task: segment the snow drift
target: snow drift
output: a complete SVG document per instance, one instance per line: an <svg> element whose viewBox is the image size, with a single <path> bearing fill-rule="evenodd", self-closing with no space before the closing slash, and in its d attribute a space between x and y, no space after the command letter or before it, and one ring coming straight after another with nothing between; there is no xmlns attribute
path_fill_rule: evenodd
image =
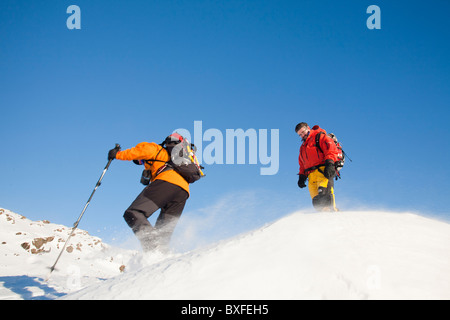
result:
<svg viewBox="0 0 450 320"><path fill-rule="evenodd" d="M0 298L127 299L279 299L450 299L450 224L408 213L371 212L311 213L296 212L260 229L189 252L163 255L142 253L116 249L103 244L97 247L83 245L89 252L78 251L78 257L68 254L62 258L60 268L45 286L42 280L49 271L42 267L53 264L53 259L42 260L48 253L42 252L33 254L20 247L20 257L5 252L4 245L0 245L1 268L0 283L2 291L15 291L17 296L8 296L0 291ZM33 294L21 295L18 286L34 287L27 280L33 279L36 288ZM64 271L67 265L78 267L78 278ZM79 240L84 236L89 243L100 240L81 233ZM0 216L3 238L6 222L4 214ZM15 287L8 278L3 276L7 272L16 282ZM22 240L15 242L14 251L19 247ZM7 266L3 263L6 253L8 257ZM16 236L10 234L11 246ZM70 285L77 278L77 286Z"/></svg>
<svg viewBox="0 0 450 320"><path fill-rule="evenodd" d="M114 278L95 284L75 293L67 295L66 299L450 299L450 225L412 214L398 214L383 212L341 212L337 213L295 213L256 231L205 248L155 261L158 257L146 256L138 267Z"/></svg>

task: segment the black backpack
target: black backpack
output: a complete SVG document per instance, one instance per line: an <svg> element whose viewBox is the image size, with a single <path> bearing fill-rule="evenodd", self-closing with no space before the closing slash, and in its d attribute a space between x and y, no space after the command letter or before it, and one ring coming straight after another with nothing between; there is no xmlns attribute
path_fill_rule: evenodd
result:
<svg viewBox="0 0 450 320"><path fill-rule="evenodd" d="M343 167L345 162L346 156L351 161L352 161L346 154L343 149L341 145L338 141L336 135L332 133L328 133L327 135L334 141L339 151L338 158L339 159L335 162L336 172L336 179L341 178L340 175L340 171ZM316 135L315 140L315 146L320 152L324 153L320 146L319 142L321 134L324 132L320 132Z"/></svg>
<svg viewBox="0 0 450 320"><path fill-rule="evenodd" d="M166 163L167 166L173 169L177 172L189 183L193 183L201 178L201 177L205 176L202 170L203 168L199 163L197 158L195 154L196 150L195 145L191 144L187 139L176 133L175 133L166 138L166 139L161 145L166 149L171 159Z"/></svg>
<svg viewBox="0 0 450 320"><path fill-rule="evenodd" d="M160 145L162 147L158 152L155 158L156 158L163 148L168 152L171 159L158 169L155 175L155 177L164 171L172 169L178 173L189 183L193 183L206 175L202 171L203 167L199 163L195 153L196 149L194 145L190 143L187 139L176 133L173 133L164 140ZM147 186L152 178L150 170L144 170L141 179L141 183ZM153 165L153 162L164 162L156 159L150 159L144 161L150 165Z"/></svg>

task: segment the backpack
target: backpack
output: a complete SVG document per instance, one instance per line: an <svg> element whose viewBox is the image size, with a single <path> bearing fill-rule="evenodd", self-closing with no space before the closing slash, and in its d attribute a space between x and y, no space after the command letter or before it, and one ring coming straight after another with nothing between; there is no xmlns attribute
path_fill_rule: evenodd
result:
<svg viewBox="0 0 450 320"><path fill-rule="evenodd" d="M188 183L193 183L201 178L205 176L202 170L205 168L201 166L195 154L196 150L195 145L191 144L187 139L176 133L175 133L166 138L166 139L161 145L166 149L170 156L170 160L166 163L167 167L171 168L181 175Z"/></svg>
<svg viewBox="0 0 450 320"><path fill-rule="evenodd" d="M352 161L346 154L343 149L341 145L338 141L336 135L333 133L328 133L327 136L329 136L334 142L339 150L338 159L335 163L336 173L336 180L341 178L340 174L340 170L343 168L345 161L346 156L351 161ZM324 132L320 132L316 135L315 140L315 146L320 152L324 153L319 144L320 136Z"/></svg>
<svg viewBox="0 0 450 320"><path fill-rule="evenodd" d="M165 164L161 166L155 174L155 177L164 171L172 169L178 173L189 183L193 183L206 175L202 171L203 168L199 163L195 154L196 150L195 146L188 141L187 139L176 133L174 133L169 136L160 144L161 148L155 157L155 159L164 148L170 156L170 160L166 162L161 160L153 159L144 160L143 162L135 160L133 162L139 165L145 162L151 166L155 162L165 162ZM144 185L148 185L152 179L151 170L144 170L141 177L141 183Z"/></svg>

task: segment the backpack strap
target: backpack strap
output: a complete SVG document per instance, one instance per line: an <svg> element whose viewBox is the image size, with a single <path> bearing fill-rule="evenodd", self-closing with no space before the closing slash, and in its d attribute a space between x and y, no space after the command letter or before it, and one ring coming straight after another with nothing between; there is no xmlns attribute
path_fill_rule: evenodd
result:
<svg viewBox="0 0 450 320"><path fill-rule="evenodd" d="M323 132L321 131L317 133L315 137L315 146L320 152L324 153L320 146L320 137L322 133L323 135Z"/></svg>
<svg viewBox="0 0 450 320"><path fill-rule="evenodd" d="M155 161L158 162L167 162L165 161L156 159L164 147L161 145L160 144L161 148L158 152L155 157L155 159L152 159L144 160L148 165L152 166Z"/></svg>
<svg viewBox="0 0 450 320"><path fill-rule="evenodd" d="M155 159L150 159L144 160L144 162L151 166L153 166L153 163L156 162L162 162L164 163L156 172L154 176L155 179L160 173L161 173L172 168L169 162L170 160L169 161L165 161L156 159L161 151L166 148L164 148L164 143L163 143L159 145L161 146L161 148L158 152L155 157ZM151 170L146 170L149 171ZM146 171L145 169L144 171Z"/></svg>
<svg viewBox="0 0 450 320"><path fill-rule="evenodd" d="M319 164L321 165L318 165L305 169L305 173L309 173L308 174L315 170L317 170L321 173L324 174L324 171L322 169L324 166L324 164Z"/></svg>
<svg viewBox="0 0 450 320"><path fill-rule="evenodd" d="M172 168L171 167L169 164L169 163L166 162L166 163L159 168L155 174L155 177L159 175L161 173Z"/></svg>

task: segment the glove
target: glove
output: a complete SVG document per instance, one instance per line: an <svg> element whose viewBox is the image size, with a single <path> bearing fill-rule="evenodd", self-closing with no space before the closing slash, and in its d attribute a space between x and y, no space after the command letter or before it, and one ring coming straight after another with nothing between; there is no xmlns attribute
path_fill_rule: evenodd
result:
<svg viewBox="0 0 450 320"><path fill-rule="evenodd" d="M336 170L334 162L330 159L327 159L325 162L325 167L323 175L328 179L332 179L335 175L336 174Z"/></svg>
<svg viewBox="0 0 450 320"><path fill-rule="evenodd" d="M115 148L110 150L108 154L108 160L111 160L116 159L116 155L120 150L120 146L116 146Z"/></svg>
<svg viewBox="0 0 450 320"><path fill-rule="evenodd" d="M299 177L298 184L299 188L303 188L307 186L306 185L305 183L307 179L307 176L302 174L300 174Z"/></svg>

